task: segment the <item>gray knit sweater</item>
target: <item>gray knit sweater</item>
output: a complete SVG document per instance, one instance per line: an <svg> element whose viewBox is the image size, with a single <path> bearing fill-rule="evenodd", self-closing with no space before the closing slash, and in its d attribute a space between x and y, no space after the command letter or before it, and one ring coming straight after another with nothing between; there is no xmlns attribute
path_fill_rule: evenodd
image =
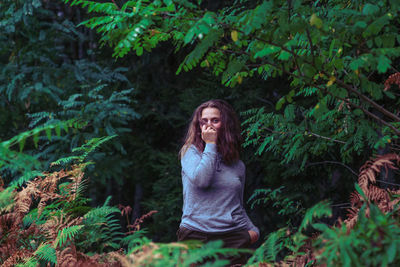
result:
<svg viewBox="0 0 400 267"><path fill-rule="evenodd" d="M259 230L251 221L247 215L243 203L243 194L245 182L245 165L241 160L230 166L225 165L222 161L215 144L206 144L203 153L199 152L193 144L181 159L182 169L183 197L183 213L180 225L186 228L197 231L211 233L221 233L238 230L253 230L259 234Z"/></svg>

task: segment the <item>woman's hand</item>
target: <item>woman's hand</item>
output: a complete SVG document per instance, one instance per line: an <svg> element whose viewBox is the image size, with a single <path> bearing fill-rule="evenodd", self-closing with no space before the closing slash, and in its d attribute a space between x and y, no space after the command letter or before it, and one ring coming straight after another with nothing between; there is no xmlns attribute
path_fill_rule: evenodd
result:
<svg viewBox="0 0 400 267"><path fill-rule="evenodd" d="M202 129L201 137L205 143L211 143L216 144L217 140L217 131L213 128L211 126L203 125L201 129Z"/></svg>
<svg viewBox="0 0 400 267"><path fill-rule="evenodd" d="M252 231L254 230L249 230L248 232L251 238L251 244L255 243L258 239L259 237L257 233L258 232Z"/></svg>

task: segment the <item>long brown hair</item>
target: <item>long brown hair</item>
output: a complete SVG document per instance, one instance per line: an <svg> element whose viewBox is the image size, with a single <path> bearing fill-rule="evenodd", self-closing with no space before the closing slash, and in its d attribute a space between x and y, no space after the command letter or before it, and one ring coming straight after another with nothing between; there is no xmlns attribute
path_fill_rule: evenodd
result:
<svg viewBox="0 0 400 267"><path fill-rule="evenodd" d="M203 152L205 147L205 142L202 140L201 135L200 121L203 109L208 108L217 108L220 112L222 125L218 132L218 137L217 144L218 152L222 155L222 159L225 164L230 165L238 161L239 157L242 140L240 125L238 117L232 107L226 101L218 99L213 99L201 104L201 105L196 108L192 116L185 139L184 144L181 149L179 154L181 159L192 144L201 152Z"/></svg>

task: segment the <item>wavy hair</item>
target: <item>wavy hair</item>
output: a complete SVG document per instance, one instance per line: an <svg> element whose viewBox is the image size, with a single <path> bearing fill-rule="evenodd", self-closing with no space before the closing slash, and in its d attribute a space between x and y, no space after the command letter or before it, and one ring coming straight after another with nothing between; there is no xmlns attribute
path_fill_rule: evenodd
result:
<svg viewBox="0 0 400 267"><path fill-rule="evenodd" d="M192 144L201 152L203 152L205 147L205 142L202 140L201 135L200 121L203 109L208 108L216 108L220 111L221 127L218 131L217 147L218 151L222 156L222 159L225 164L230 165L238 161L240 157L240 150L242 139L240 125L238 117L232 106L227 103L226 101L218 99L214 99L203 103L195 109L184 140L184 144L179 153L181 159Z"/></svg>

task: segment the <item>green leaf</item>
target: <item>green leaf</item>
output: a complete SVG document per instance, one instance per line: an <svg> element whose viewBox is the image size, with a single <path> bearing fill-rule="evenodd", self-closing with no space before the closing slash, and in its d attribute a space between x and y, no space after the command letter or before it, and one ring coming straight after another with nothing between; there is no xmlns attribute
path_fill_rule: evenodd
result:
<svg viewBox="0 0 400 267"><path fill-rule="evenodd" d="M354 60L353 60L350 64L349 66L352 71L353 69L353 71L358 69L362 67L363 67L364 63L364 60L360 59L362 58L358 58Z"/></svg>
<svg viewBox="0 0 400 267"><path fill-rule="evenodd" d="M361 188L358 183L355 183L355 188L356 190L361 196L364 200L367 200L367 198L364 192Z"/></svg>
<svg viewBox="0 0 400 267"><path fill-rule="evenodd" d="M312 116L313 115L315 119L319 119L320 118L329 110L327 106L327 102L326 98L322 98L316 105L313 110Z"/></svg>
<svg viewBox="0 0 400 267"><path fill-rule="evenodd" d="M384 94L388 97L392 99L396 99L396 97L392 92L388 91L383 91Z"/></svg>
<svg viewBox="0 0 400 267"><path fill-rule="evenodd" d="M23 149L26 141L26 138L28 137L24 136L23 136L21 140L19 142L19 149L21 153Z"/></svg>
<svg viewBox="0 0 400 267"><path fill-rule="evenodd" d="M368 3L366 4L365 4L363 9L362 11L363 15L370 16L368 15L373 15L375 13L379 11L379 7L375 5Z"/></svg>
<svg viewBox="0 0 400 267"><path fill-rule="evenodd" d="M56 125L55 128L56 135L59 137L61 136L61 129L60 125Z"/></svg>
<svg viewBox="0 0 400 267"><path fill-rule="evenodd" d="M352 112L357 116L362 116L363 115L363 111L360 109L356 109Z"/></svg>
<svg viewBox="0 0 400 267"><path fill-rule="evenodd" d="M235 74L241 70L244 65L244 63L245 62L234 59L231 61L230 61L225 71L222 76L222 83L224 83L229 79Z"/></svg>
<svg viewBox="0 0 400 267"><path fill-rule="evenodd" d="M364 29L367 27L367 23L364 21L357 21L354 25L354 27Z"/></svg>
<svg viewBox="0 0 400 267"><path fill-rule="evenodd" d="M33 136L33 139L35 148L38 148L39 134L39 132L35 132Z"/></svg>
<svg viewBox="0 0 400 267"><path fill-rule="evenodd" d="M388 250L387 251L388 259L388 263L394 262L392 261L394 260L396 255L397 247L400 244L397 242L392 242L390 245Z"/></svg>
<svg viewBox="0 0 400 267"><path fill-rule="evenodd" d="M190 42L191 42L191 41L193 38L195 34L196 33L194 28L191 28L187 33L184 38L184 43L186 44Z"/></svg>
<svg viewBox="0 0 400 267"><path fill-rule="evenodd" d="M295 95L295 91L293 88L286 97L286 98L288 102L288 103L292 103L293 99L291 98Z"/></svg>
<svg viewBox="0 0 400 267"><path fill-rule="evenodd" d="M362 35L363 35L364 38L366 38L370 36L378 34L382 29L385 25L389 23L389 18L385 15L372 22L367 28L366 28Z"/></svg>
<svg viewBox="0 0 400 267"><path fill-rule="evenodd" d="M47 137L49 140L50 142L52 137L51 134L51 128L46 128L45 130Z"/></svg>
<svg viewBox="0 0 400 267"><path fill-rule="evenodd" d="M276 104L276 110L280 110L281 109L283 104L286 102L286 98L284 97L283 97L279 99Z"/></svg>
<svg viewBox="0 0 400 267"><path fill-rule="evenodd" d="M391 60L385 56L383 55L381 55L378 60L378 64L377 69L378 69L378 73L385 73L391 66Z"/></svg>
<svg viewBox="0 0 400 267"><path fill-rule="evenodd" d="M143 53L143 48L144 47L140 46L136 49L136 54L137 56L141 56Z"/></svg>
<svg viewBox="0 0 400 267"><path fill-rule="evenodd" d="M273 53L279 52L281 49L280 47L274 46L269 46L265 48L264 48L256 53L254 56L254 58L257 58L266 56Z"/></svg>
<svg viewBox="0 0 400 267"><path fill-rule="evenodd" d="M312 14L311 18L310 16L310 25L313 26L315 25L317 28L321 28L323 24L322 20L315 14Z"/></svg>
<svg viewBox="0 0 400 267"><path fill-rule="evenodd" d="M286 51L281 51L280 55L279 55L278 59L285 61L286 61L291 57L291 53L290 53Z"/></svg>

